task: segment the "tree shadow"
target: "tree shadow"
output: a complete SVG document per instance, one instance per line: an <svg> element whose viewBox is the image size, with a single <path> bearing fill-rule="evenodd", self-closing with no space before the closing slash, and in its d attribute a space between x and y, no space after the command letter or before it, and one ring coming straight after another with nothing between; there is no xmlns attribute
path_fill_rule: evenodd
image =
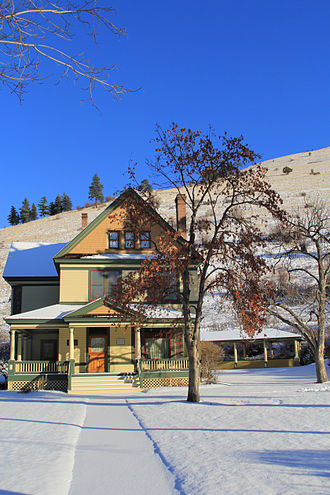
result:
<svg viewBox="0 0 330 495"><path fill-rule="evenodd" d="M273 450L258 452L252 451L247 453L250 459L254 459L256 463L261 463L269 465L280 465L292 468L297 475L316 476L320 476L330 478L330 450L305 450Z"/></svg>

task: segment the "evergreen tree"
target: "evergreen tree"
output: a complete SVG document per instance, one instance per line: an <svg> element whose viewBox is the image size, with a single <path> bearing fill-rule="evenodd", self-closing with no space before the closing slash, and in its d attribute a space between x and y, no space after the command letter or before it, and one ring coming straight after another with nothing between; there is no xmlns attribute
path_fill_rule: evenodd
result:
<svg viewBox="0 0 330 495"><path fill-rule="evenodd" d="M55 204L54 202L50 202L49 205L49 215L53 216L54 215L56 214L56 209Z"/></svg>
<svg viewBox="0 0 330 495"><path fill-rule="evenodd" d="M17 211L14 206L12 206L10 212L9 217L8 215L8 220L11 225L16 225L19 223L20 219L19 215Z"/></svg>
<svg viewBox="0 0 330 495"><path fill-rule="evenodd" d="M151 185L147 179L143 179L138 188L138 191L142 192L147 194L152 192L152 188L153 189Z"/></svg>
<svg viewBox="0 0 330 495"><path fill-rule="evenodd" d="M58 194L56 197L54 205L55 207L55 214L61 213L63 211L62 208L62 199L60 195Z"/></svg>
<svg viewBox="0 0 330 495"><path fill-rule="evenodd" d="M20 209L20 218L22 223L26 223L30 221L31 212L30 210L30 206L29 202L27 198L26 197L23 201L22 206Z"/></svg>
<svg viewBox="0 0 330 495"><path fill-rule="evenodd" d="M30 220L32 221L37 219L38 218L38 214L37 209L35 203L33 203L31 208L30 215Z"/></svg>
<svg viewBox="0 0 330 495"><path fill-rule="evenodd" d="M49 208L47 204L47 198L44 196L43 196L40 201L38 205L40 216L44 217L49 214Z"/></svg>
<svg viewBox="0 0 330 495"><path fill-rule="evenodd" d="M69 196L65 193L63 193L62 197L62 201L61 205L63 213L64 212L73 210L72 209L72 202Z"/></svg>
<svg viewBox="0 0 330 495"><path fill-rule="evenodd" d="M104 201L103 190L104 186L100 183L100 179L97 174L94 174L93 179L92 177L92 182L89 188L89 193L88 198L91 200L95 200L95 204L97 207L97 201L102 202Z"/></svg>

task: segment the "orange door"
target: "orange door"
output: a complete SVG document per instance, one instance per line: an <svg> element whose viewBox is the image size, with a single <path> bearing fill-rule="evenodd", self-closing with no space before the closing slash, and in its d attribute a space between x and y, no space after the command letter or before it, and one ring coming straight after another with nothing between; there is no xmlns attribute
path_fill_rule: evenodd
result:
<svg viewBox="0 0 330 495"><path fill-rule="evenodd" d="M91 335L89 338L89 345L88 350L89 358L88 371L91 373L104 372L106 371L107 349L107 337L104 335Z"/></svg>

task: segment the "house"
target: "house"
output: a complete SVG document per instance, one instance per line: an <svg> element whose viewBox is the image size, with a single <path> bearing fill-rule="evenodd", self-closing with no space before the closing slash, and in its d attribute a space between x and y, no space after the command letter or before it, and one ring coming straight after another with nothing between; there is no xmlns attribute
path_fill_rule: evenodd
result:
<svg viewBox="0 0 330 495"><path fill-rule="evenodd" d="M160 235L175 233L174 229L132 189L128 189L87 225L86 213L82 215L83 229L69 244L12 243L3 277L12 287L12 315L6 319L11 334L8 386L10 390L41 388L68 391L72 393L100 393L125 390L132 391L144 388L181 385L188 385L188 362L183 335L183 321L177 297L179 280L159 306L150 310L150 314L140 325L112 299L114 289L130 272L138 270L146 257L152 257ZM185 199L179 195L176 200L178 228L184 236L185 220ZM192 280L197 280L197 260L191 271ZM186 241L180 234L175 242L182 247ZM196 298L197 283L194 283L191 298ZM134 315L134 299L130 308Z"/></svg>

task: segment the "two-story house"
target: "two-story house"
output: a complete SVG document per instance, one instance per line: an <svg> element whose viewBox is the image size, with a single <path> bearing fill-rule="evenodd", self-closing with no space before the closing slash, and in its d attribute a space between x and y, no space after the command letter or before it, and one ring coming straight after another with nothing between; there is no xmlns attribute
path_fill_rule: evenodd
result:
<svg viewBox="0 0 330 495"><path fill-rule="evenodd" d="M162 218L132 189L128 189L112 203L89 224L83 213L84 228L69 244L13 243L3 275L12 288L12 315L5 320L10 326L11 337L8 388L14 390L39 388L61 390L73 393L103 393L109 391L131 390L172 385L186 385L188 381L188 362L183 335L182 315L176 291L180 290L180 279L162 303L150 312L150 317L138 326L128 314L123 314L120 307L111 297L114 289L130 272L138 270L145 258L153 256L158 237L173 233L174 229ZM177 196L177 227L185 229L185 205L183 197ZM192 280L197 278L197 261L191 268ZM196 298L197 283L194 283L191 295L192 299ZM183 246L186 241L181 236L175 241ZM133 210L140 218L132 218ZM141 224L141 211L145 212ZM138 205L136 210L131 206Z"/></svg>

